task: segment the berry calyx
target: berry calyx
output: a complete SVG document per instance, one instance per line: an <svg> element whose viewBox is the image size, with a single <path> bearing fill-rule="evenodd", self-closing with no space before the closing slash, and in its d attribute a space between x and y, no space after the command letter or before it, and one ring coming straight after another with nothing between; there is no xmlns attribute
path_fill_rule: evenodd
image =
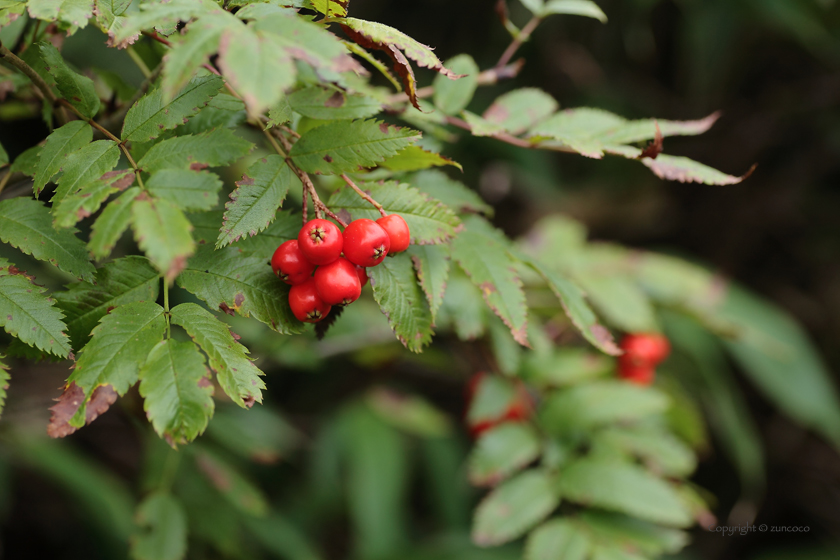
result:
<svg viewBox="0 0 840 560"><path fill-rule="evenodd" d="M292 286L289 295L289 302L292 312L298 320L309 323L316 323L325 318L332 307L323 301L317 291L314 278L310 278L300 284Z"/></svg>
<svg viewBox="0 0 840 560"><path fill-rule="evenodd" d="M308 261L299 247L298 240L290 240L283 243L277 248L272 257L271 262L272 269L277 276L286 283L292 285L300 284L307 280L315 269L315 265Z"/></svg>
<svg viewBox="0 0 840 560"><path fill-rule="evenodd" d="M354 265L356 269L359 280L362 287L364 287L368 282L368 276L365 268L357 265Z"/></svg>
<svg viewBox="0 0 840 560"><path fill-rule="evenodd" d="M383 260L390 250L390 239L387 232L378 224L372 220L366 219L359 219L350 223L344 231L344 256L353 264L364 267L376 266Z"/></svg>
<svg viewBox="0 0 840 560"><path fill-rule="evenodd" d="M406 250L410 243L410 233L408 225L401 216L394 214L389 215L378 219L375 221L387 232L390 239L390 246L389 253L392 254L398 253Z"/></svg>
<svg viewBox="0 0 840 560"><path fill-rule="evenodd" d="M313 219L306 223L298 234L298 241L299 247L306 259L316 265L326 265L340 257L344 243L344 238L337 225L323 219Z"/></svg>
<svg viewBox="0 0 840 560"><path fill-rule="evenodd" d="M320 267L315 271L314 280L317 291L322 300L329 305L348 305L357 299L361 294L361 284L356 266L344 258L339 258L329 264Z"/></svg>

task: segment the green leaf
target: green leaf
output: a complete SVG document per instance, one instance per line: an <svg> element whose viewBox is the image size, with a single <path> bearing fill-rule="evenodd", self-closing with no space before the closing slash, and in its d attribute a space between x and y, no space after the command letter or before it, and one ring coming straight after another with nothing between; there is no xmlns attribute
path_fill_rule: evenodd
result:
<svg viewBox="0 0 840 560"><path fill-rule="evenodd" d="M548 0L538 14L542 17L553 14L564 14L584 16L597 19L603 23L607 23L607 17L594 1L588 0Z"/></svg>
<svg viewBox="0 0 840 560"><path fill-rule="evenodd" d="M393 171L414 171L437 166L451 165L463 171L463 169L460 164L438 153L427 151L416 145L412 145L405 148L393 156L380 163L380 167L384 167Z"/></svg>
<svg viewBox="0 0 840 560"><path fill-rule="evenodd" d="M126 17L123 15L131 3L131 0L94 0L95 7L94 13L97 23L101 30L110 37L106 44L110 47L125 48L136 41L137 34L123 41L117 42L115 36L124 24ZM131 93L124 99L127 100L131 98Z"/></svg>
<svg viewBox="0 0 840 560"><path fill-rule="evenodd" d="M567 466L557 480L558 486L563 498L583 505L621 512L648 521L668 526L683 527L692 524L692 518L676 491L668 484L637 465L593 458L583 458L575 461Z"/></svg>
<svg viewBox="0 0 840 560"><path fill-rule="evenodd" d="M266 229L256 236L244 238L234 245L245 254L256 256L268 260L279 245L286 241L296 239L301 227L301 215L287 210L277 212L274 222ZM213 238L207 241L214 241L219 228L214 228L213 233ZM214 225L218 224L218 220Z"/></svg>
<svg viewBox="0 0 840 560"><path fill-rule="evenodd" d="M475 425L490 422L497 422L504 417L506 413L516 402L522 396L510 379L497 375L483 374L477 374L478 378L472 385L472 393L466 418L468 424Z"/></svg>
<svg viewBox="0 0 840 560"><path fill-rule="evenodd" d="M444 245L416 245L409 247L407 252L414 265L420 285L429 303L433 324L438 310L442 304L447 281L449 277L449 255L448 248Z"/></svg>
<svg viewBox="0 0 840 560"><path fill-rule="evenodd" d="M324 124L308 131L297 141L290 152L290 156L298 167L309 173L336 174L355 171L360 167L370 167L395 154L421 137L421 133L410 129L391 126L377 120L366 120L352 121L342 120Z"/></svg>
<svg viewBox="0 0 840 560"><path fill-rule="evenodd" d="M173 99L179 90L185 87L201 66L208 61L209 57L218 50L221 35L226 26L226 19L202 17L187 24L181 33L175 34L169 38L171 46L164 57L160 90L164 99Z"/></svg>
<svg viewBox="0 0 840 560"><path fill-rule="evenodd" d="M349 1L350 0L309 0L313 8L327 17L346 17Z"/></svg>
<svg viewBox="0 0 840 560"><path fill-rule="evenodd" d="M53 211L54 215L68 196L75 193L85 186L95 181L114 168L119 161L120 149L116 142L109 140L97 140L72 153L67 157L63 166L64 173L57 181L57 187L51 201L53 205Z"/></svg>
<svg viewBox="0 0 840 560"><path fill-rule="evenodd" d="M213 209L218 203L218 193L222 186L222 181L216 174L206 171L196 171L184 169L163 169L154 173L145 184L148 192L157 198L166 200L185 211L197 211Z"/></svg>
<svg viewBox="0 0 840 560"><path fill-rule="evenodd" d="M131 169L126 170L110 171L97 178L82 185L77 191L69 193L53 211L56 227L70 227L76 224L80 220L89 216L96 212L102 204L112 193L124 190L135 182L135 172Z"/></svg>
<svg viewBox="0 0 840 560"><path fill-rule="evenodd" d="M367 269L375 299L386 316L398 339L412 352L420 352L423 346L430 343L432 334L432 317L429 305L419 285L409 255L400 254L392 258L387 258L379 266Z"/></svg>
<svg viewBox="0 0 840 560"><path fill-rule="evenodd" d="M596 441L606 444L638 457L653 470L666 476L684 477L692 473L696 467L696 459L691 449L674 436L664 429L643 427L618 427L606 430L598 435Z"/></svg>
<svg viewBox="0 0 840 560"><path fill-rule="evenodd" d="M86 122L78 120L70 122L56 129L48 136L39 158L33 186L36 197L55 174L59 172L66 161L69 154L84 147L92 141L93 130Z"/></svg>
<svg viewBox="0 0 840 560"><path fill-rule="evenodd" d="M460 224L458 217L446 206L407 185L390 181L383 183L361 183L358 187L368 192L373 199L379 202L388 213L399 214L406 222L409 227L412 243L422 245L443 243L454 236L456 229ZM353 219L367 218L375 220L381 217L378 211L348 187L334 192L326 204L334 210L343 209L348 211Z"/></svg>
<svg viewBox="0 0 840 560"><path fill-rule="evenodd" d="M144 142L156 139L165 130L173 129L183 124L191 117L199 112L223 87L224 81L217 75L195 77L170 100L165 99L163 89L157 89L145 95L130 108L125 117L121 137L124 142Z"/></svg>
<svg viewBox="0 0 840 560"><path fill-rule="evenodd" d="M291 93L287 97L288 103L292 110L304 116L315 119L329 120L352 119L362 119L373 116L381 111L383 105L373 98L360 94L349 94L335 87L309 86Z"/></svg>
<svg viewBox="0 0 840 560"><path fill-rule="evenodd" d="M288 456L303 440L302 434L298 431L274 409L264 406L248 410L229 405L220 407L216 412L207 430L207 435L227 449L248 460L265 464L273 464Z"/></svg>
<svg viewBox="0 0 840 560"><path fill-rule="evenodd" d="M216 243L217 249L243 238L256 235L267 228L275 218L276 212L283 202L289 189L301 185L299 181L281 156L277 155L270 155L255 162L237 183L237 187L230 195L230 200L225 207L224 221Z"/></svg>
<svg viewBox="0 0 840 560"><path fill-rule="evenodd" d="M278 126L290 122L293 117L293 112L288 101L288 97L284 95L277 104L276 104L268 111L268 121L265 128L270 128L273 126Z"/></svg>
<svg viewBox="0 0 840 560"><path fill-rule="evenodd" d="M539 15L544 5L544 0L520 0L523 6L524 6L529 10L535 15Z"/></svg>
<svg viewBox="0 0 840 560"><path fill-rule="evenodd" d="M659 331L652 304L647 296L631 278L622 274L612 272L608 274L585 273L577 275L576 279L592 302L609 323L626 332L654 332Z"/></svg>
<svg viewBox="0 0 840 560"><path fill-rule="evenodd" d="M13 246L39 260L47 261L64 271L80 279L88 281L93 279L95 268L90 262L83 242L75 236L76 230L66 229L59 232L54 229L48 209L37 200L19 197L0 201L0 222L4 223L0 231L0 240Z"/></svg>
<svg viewBox="0 0 840 560"><path fill-rule="evenodd" d="M96 115L101 105L92 80L73 71L68 67L58 50L50 43L45 41L38 44L44 61L49 72L54 78L60 94L84 116L90 118ZM91 14L92 2L88 0L48 0L62 6L62 12L65 4L72 4L76 2L87 5L84 9L87 13L83 19L72 23L79 27L84 27ZM29 6L30 14L33 10L33 3L31 0ZM43 0L35 0L36 7ZM76 17L76 13L67 17Z"/></svg>
<svg viewBox="0 0 840 560"><path fill-rule="evenodd" d="M115 41L120 42L129 39L141 31L156 28L173 27L180 21L188 21L194 17L200 15L206 17L212 14L223 12L222 8L211 3L200 0L171 0L167 2L145 2L141 3L138 10L133 12L128 16L123 25L115 34Z"/></svg>
<svg viewBox="0 0 840 560"><path fill-rule="evenodd" d="M194 343L167 339L159 343L152 350L139 374L140 380L139 390L144 399L144 409L156 432L173 446L190 442L203 433L214 411L213 386L204 357Z"/></svg>
<svg viewBox="0 0 840 560"><path fill-rule="evenodd" d="M554 350L543 356L535 354L529 355L526 360L522 377L530 383L541 386L560 387L576 384L614 373L615 369L614 361L600 354L594 354L582 348L565 347Z"/></svg>
<svg viewBox="0 0 840 560"><path fill-rule="evenodd" d="M200 169L207 166L216 167L227 165L246 155L255 145L238 137L230 129L222 128L198 134L178 137L165 140L154 145L141 159L137 166L150 174L162 169Z"/></svg>
<svg viewBox="0 0 840 560"><path fill-rule="evenodd" d="M0 353L0 414L5 406L10 379L9 368L2 360L6 358Z"/></svg>
<svg viewBox="0 0 840 560"><path fill-rule="evenodd" d="M642 554L656 556L664 553L675 554L685 547L688 542L688 535L684 532L676 529L663 527L655 524L617 513L589 509L581 512L578 518L579 522L578 529L584 529L592 534L593 540L603 542L612 542L626 550L635 550Z"/></svg>
<svg viewBox="0 0 840 560"><path fill-rule="evenodd" d="M54 306L54 301L42 294L46 289L33 283L31 278L4 259L0 259L0 326L3 326L5 331L27 344L57 356L66 357L70 351L70 342L65 332L66 328L61 311Z"/></svg>
<svg viewBox="0 0 840 560"><path fill-rule="evenodd" d="M0 168L4 167L4 166L8 165L9 161L9 157L4 147L0 143Z"/></svg>
<svg viewBox="0 0 840 560"><path fill-rule="evenodd" d="M223 390L234 402L243 407L250 407L255 402L262 402L261 390L266 386L260 377L262 373L247 356L248 350L236 341L229 328L210 313L196 304L185 303L172 308L171 319L173 323L184 328L190 336L208 356L210 367L216 372L217 378Z"/></svg>
<svg viewBox="0 0 840 560"><path fill-rule="evenodd" d="M713 185L729 185L741 183L752 171L740 177L729 175L687 158L683 157L660 154L656 159L643 158L642 163L653 171L655 175L663 179L677 181L684 183L692 182Z"/></svg>
<svg viewBox="0 0 840 560"><path fill-rule="evenodd" d="M565 518L554 518L541 525L530 534L525 545L524 560L586 560L592 545L587 535L571 521Z"/></svg>
<svg viewBox="0 0 840 560"><path fill-rule="evenodd" d="M442 304L436 319L438 323L446 324L449 320L460 340L473 340L481 336L485 330L487 308L480 291L470 280L458 265L451 268Z"/></svg>
<svg viewBox="0 0 840 560"><path fill-rule="evenodd" d="M468 475L471 483L475 485L494 485L521 469L539 457L541 449L538 433L529 424L513 423L504 423L482 433L477 441L469 459L468 468Z"/></svg>
<svg viewBox="0 0 840 560"><path fill-rule="evenodd" d="M167 282L171 282L186 266L187 259L195 250L195 243L190 234L192 226L180 209L167 200L139 197L132 202L132 222L135 238L139 246L155 266L164 276Z"/></svg>
<svg viewBox="0 0 840 560"><path fill-rule="evenodd" d="M184 125L176 129L176 134L181 135L202 133L217 128L235 128L246 120L245 106L242 101L226 93L220 93L211 99L207 106L194 116Z"/></svg>
<svg viewBox="0 0 840 560"><path fill-rule="evenodd" d="M243 476L235 467L218 455L206 449L201 448L195 455L196 465L208 480L224 497L235 509L249 517L264 517L268 512L270 507L266 498L261 489Z"/></svg>
<svg viewBox="0 0 840 560"><path fill-rule="evenodd" d="M52 22L59 20L69 26L69 30L68 35L77 29L86 27L93 11L93 0L29 0L27 4L29 15L33 18L44 20L48 22Z"/></svg>
<svg viewBox="0 0 840 560"><path fill-rule="evenodd" d="M428 438L441 438L450 434L452 427L448 416L424 398L414 395L408 395L384 388L377 388L370 391L366 399L366 404L382 419L393 426L412 435Z"/></svg>
<svg viewBox="0 0 840 560"><path fill-rule="evenodd" d="M132 217L131 211L133 201L140 195L141 191L139 187L132 187L108 204L104 210L92 225L92 230L87 247L94 257L101 260L109 256L120 237L130 225Z"/></svg>
<svg viewBox="0 0 840 560"><path fill-rule="evenodd" d="M508 133L516 135L520 134L547 118L558 109L558 104L555 99L543 91L535 88L520 88L504 94L496 99L482 115L484 120L492 124L500 127Z"/></svg>
<svg viewBox="0 0 840 560"><path fill-rule="evenodd" d="M443 75L437 75L434 80L434 94L433 98L435 106L447 115L454 115L466 108L472 99L478 84L478 75L480 71L478 66L469 54L461 54L447 60L445 65L453 72L464 76L457 80L452 80Z"/></svg>
<svg viewBox="0 0 840 560"><path fill-rule="evenodd" d="M19 17L25 13L27 2L18 0L2 0L0 3L0 27L5 27L16 21Z"/></svg>
<svg viewBox="0 0 840 560"><path fill-rule="evenodd" d="M518 343L527 346L527 309L521 280L516 272L514 265L505 248L493 237L488 236L473 229L468 229L458 234L452 244L452 257L465 271L473 283L479 288L486 303L511 331L512 336Z"/></svg>
<svg viewBox="0 0 840 560"><path fill-rule="evenodd" d="M494 546L506 543L519 537L547 517L558 505L560 500L551 477L544 472L536 470L528 470L505 482L490 493L477 507L472 530L472 539L478 546Z"/></svg>
<svg viewBox="0 0 840 560"><path fill-rule="evenodd" d="M266 324L281 334L296 334L303 331L303 324L295 318L288 304L288 294L290 287L276 277L268 264L269 255L261 256L244 256L235 248L231 247L216 251L209 245L202 245L195 257L190 260L178 279L178 285L194 294L212 309L220 309L230 314L238 313L244 317L252 317Z"/></svg>
<svg viewBox="0 0 840 560"><path fill-rule="evenodd" d="M146 258L138 256L129 256L109 262L97 270L95 282L81 282L69 285L66 291L53 293L58 306L65 314L68 331L74 348L78 349L84 346L91 332L100 320L112 309L125 304L136 302L155 302L159 292L159 275Z"/></svg>
<svg viewBox="0 0 840 560"><path fill-rule="evenodd" d="M411 185L459 212L483 213L489 216L493 216L493 208L481 199L477 192L471 190L462 183L451 179L443 172L439 170L429 170L417 173L410 178Z"/></svg>
<svg viewBox="0 0 840 560"><path fill-rule="evenodd" d="M501 126L490 122L475 114L469 111L464 110L463 115L464 119L469 126L469 130L473 136L484 137L494 136L505 131Z"/></svg>
<svg viewBox="0 0 840 560"><path fill-rule="evenodd" d="M9 172L19 172L30 177L34 177L37 173L39 163L40 155L44 147L36 145L28 149L19 155L17 157L10 167Z"/></svg>
<svg viewBox="0 0 840 560"><path fill-rule="evenodd" d="M188 527L186 514L178 500L163 491L158 491L145 498L143 502L137 507L136 520L142 531L133 535L130 542L131 546L131 555L134 560L179 560L185 557L187 550L187 535Z"/></svg>

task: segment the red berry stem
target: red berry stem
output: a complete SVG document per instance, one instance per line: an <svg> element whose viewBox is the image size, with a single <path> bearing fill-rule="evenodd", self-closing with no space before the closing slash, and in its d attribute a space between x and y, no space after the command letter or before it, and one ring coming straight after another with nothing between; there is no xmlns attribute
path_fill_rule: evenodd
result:
<svg viewBox="0 0 840 560"><path fill-rule="evenodd" d="M349 186L362 198L375 207L380 213L385 218L388 214L384 209L381 204L376 201L366 193L359 188L346 174L342 174L341 177L345 182Z"/></svg>

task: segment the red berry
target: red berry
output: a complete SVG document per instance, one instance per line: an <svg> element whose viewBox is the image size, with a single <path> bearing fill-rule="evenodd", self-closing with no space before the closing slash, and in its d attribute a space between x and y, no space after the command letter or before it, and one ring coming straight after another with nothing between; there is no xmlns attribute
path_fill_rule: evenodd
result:
<svg viewBox="0 0 840 560"><path fill-rule="evenodd" d="M368 277L365 268L357 265L355 265L357 273L361 286L364 287L368 282Z"/></svg>
<svg viewBox="0 0 840 560"><path fill-rule="evenodd" d="M655 369L651 366L640 366L636 367L619 367L619 377L629 382L644 386L653 384L655 376Z"/></svg>
<svg viewBox="0 0 840 560"><path fill-rule="evenodd" d="M298 234L299 247L306 259L316 265L326 265L340 257L344 243L343 235L336 225L324 219L313 219L306 223Z"/></svg>
<svg viewBox="0 0 840 560"><path fill-rule="evenodd" d="M292 286L289 295L289 303L293 313L298 320L310 323L315 323L325 318L332 307L324 302L318 294L315 284L314 278L310 278L301 284Z"/></svg>
<svg viewBox="0 0 840 560"><path fill-rule="evenodd" d="M358 219L350 223L344 231L344 257L354 264L365 267L377 266L385 257L390 249L390 239L387 232L374 221L367 219Z"/></svg>
<svg viewBox="0 0 840 560"><path fill-rule="evenodd" d="M410 233L408 225L402 217L396 214L392 214L381 218L375 221L388 233L390 240L390 246L389 253L393 254L401 252L406 250L410 243Z"/></svg>
<svg viewBox="0 0 840 560"><path fill-rule="evenodd" d="M330 305L347 305L358 299L361 293L361 283L355 266L345 258L339 258L329 264L319 267L314 274L315 285L319 295L324 302Z"/></svg>
<svg viewBox="0 0 840 560"><path fill-rule="evenodd" d="M520 382L513 384L505 380L479 372L472 376L467 385L466 396L468 413L465 419L471 435L475 438L484 432L497 426L509 422L526 422L533 414L533 401L524 384ZM486 408L487 401L483 404L478 404L482 411L478 417L471 410L476 398L483 398L479 395L483 392L486 399L488 389L494 401L498 398L506 399L493 405L491 409Z"/></svg>
<svg viewBox="0 0 840 560"><path fill-rule="evenodd" d="M670 352L670 345L667 339L663 335L656 333L642 333L638 334L628 334L622 340L620 346L625 352L619 359L620 367L635 367L648 366L653 368L667 357Z"/></svg>
<svg viewBox="0 0 840 560"><path fill-rule="evenodd" d="M294 285L302 283L311 276L315 269L315 265L308 261L301 251L297 240L289 240L280 245L273 254L271 261L271 265L274 272L279 278L288 284Z"/></svg>

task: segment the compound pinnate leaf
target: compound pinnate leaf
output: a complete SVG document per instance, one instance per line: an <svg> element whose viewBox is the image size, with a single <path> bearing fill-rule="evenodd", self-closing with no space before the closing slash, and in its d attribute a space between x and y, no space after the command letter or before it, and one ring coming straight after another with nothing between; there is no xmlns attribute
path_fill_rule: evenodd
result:
<svg viewBox="0 0 840 560"><path fill-rule="evenodd" d="M140 381L139 390L144 399L144 409L156 432L173 446L190 442L204 432L214 411L213 386L204 357L193 342L183 342L170 339L161 342L152 350L139 374Z"/></svg>
<svg viewBox="0 0 840 560"><path fill-rule="evenodd" d="M584 16L597 19L603 23L607 23L607 17L597 4L591 0L548 0L537 14L543 17L553 14L563 14Z"/></svg>
<svg viewBox="0 0 840 560"><path fill-rule="evenodd" d="M73 71L68 67L57 49L50 42L43 42L38 44L46 67L55 80L61 96L77 109L85 117L92 118L99 110L100 102L92 80ZM80 26L86 23L91 14L88 13ZM87 5L92 8L92 2L88 0ZM30 2L30 12L33 7Z"/></svg>
<svg viewBox="0 0 840 560"><path fill-rule="evenodd" d="M691 474L696 467L696 458L690 447L666 430L660 428L640 427L618 427L603 431L598 436L598 440L624 452L640 458L644 464L650 466L657 472L667 476L683 477Z"/></svg>
<svg viewBox="0 0 840 560"><path fill-rule="evenodd" d="M343 120L328 123L310 130L302 135L290 151L290 155L295 164L303 170L310 173L335 174L355 171L360 168L370 167L395 154L421 137L421 133L410 129L391 126L377 120L365 120L351 121Z"/></svg>
<svg viewBox="0 0 840 560"><path fill-rule="evenodd" d="M189 169L198 170L207 167L215 167L229 164L244 156L253 148L253 144L236 136L230 129L222 128L194 135L189 135L168 139L155 144L141 159L137 166L150 174L162 169Z"/></svg>
<svg viewBox="0 0 840 560"><path fill-rule="evenodd" d="M37 173L41 153L44 147L36 145L28 149L19 155L14 161L10 167L9 172L19 172L30 177L34 177Z"/></svg>
<svg viewBox="0 0 840 560"><path fill-rule="evenodd" d="M555 99L543 91L535 88L520 88L504 94L496 99L482 115L484 120L503 129L511 134L519 134L524 132L551 115L558 109L558 104Z"/></svg>
<svg viewBox="0 0 840 560"><path fill-rule="evenodd" d="M243 123L247 118L244 102L228 94L222 93L214 97L198 114L193 117L183 126L175 130L178 135L202 133L217 128L234 128Z"/></svg>
<svg viewBox="0 0 840 560"><path fill-rule="evenodd" d="M132 169L107 172L98 178L81 185L77 191L69 193L53 211L56 227L72 227L79 221L95 213L109 196L115 192L124 190L133 184L135 179L135 174Z"/></svg>
<svg viewBox="0 0 840 560"><path fill-rule="evenodd" d="M528 424L518 423L505 423L483 433L477 441L469 459L468 468L468 476L473 485L494 485L519 470L539 457L541 447L538 434L533 427Z"/></svg>
<svg viewBox="0 0 840 560"><path fill-rule="evenodd" d="M165 98L173 98L179 90L185 86L191 77L207 60L211 54L217 52L221 35L225 27L215 18L210 19L202 18L187 24L182 33L176 34L169 39L171 47L164 57L164 63L161 82L161 91Z"/></svg>
<svg viewBox="0 0 840 560"><path fill-rule="evenodd" d="M180 560L186 556L188 541L187 543L188 528L187 517L179 501L168 493L159 491L147 496L138 507L136 513L136 521L139 526L140 531L131 536L131 555L134 560Z"/></svg>
<svg viewBox="0 0 840 560"><path fill-rule="evenodd" d="M413 175L409 181L412 186L440 201L457 212L464 212L481 213L489 216L493 216L493 207L482 200L478 193L471 190L462 183L449 178L442 170L426 170Z"/></svg>
<svg viewBox="0 0 840 560"><path fill-rule="evenodd" d="M212 75L195 77L170 100L165 99L163 89L157 89L145 95L130 108L125 118L121 137L122 141L143 142L154 140L163 132L183 124L191 117L200 111L220 90L224 83L221 77Z"/></svg>
<svg viewBox="0 0 840 560"><path fill-rule="evenodd" d="M0 353L0 413L3 409L6 401L10 379L9 368L2 360L6 358Z"/></svg>
<svg viewBox="0 0 840 560"><path fill-rule="evenodd" d="M359 94L350 94L337 88L328 88L317 86L310 86L291 93L287 97L290 108L301 115L315 119L332 120L365 118L370 117L380 112L382 105L379 101L367 96Z"/></svg>
<svg viewBox="0 0 840 560"><path fill-rule="evenodd" d="M167 2L144 2L140 5L140 9L131 13L125 20L121 28L114 33L114 41L119 42L129 40L141 31L158 27L174 26L180 21L188 21L198 15L205 17L222 13L223 9L211 3L200 0L171 0Z"/></svg>
<svg viewBox="0 0 840 560"><path fill-rule="evenodd" d="M561 518L555 518L546 522L533 531L526 540L524 556L525 560L555 560L561 558L565 560L586 560L592 546L587 535L571 521Z"/></svg>
<svg viewBox="0 0 840 560"><path fill-rule="evenodd" d="M419 285L410 258L405 254L400 254L392 258L388 258L376 267L367 269L375 299L386 316L398 339L411 351L420 352L423 346L431 341L432 329L432 317L428 302Z"/></svg>
<svg viewBox="0 0 840 560"><path fill-rule="evenodd" d="M235 243L235 247L245 254L267 259L273 254L277 247L286 241L296 239L301 227L301 215L287 210L277 212L273 223L256 236L244 238ZM206 241L212 242L219 230L215 228L213 232L213 237ZM216 226L220 220L216 220L212 225Z"/></svg>
<svg viewBox="0 0 840 560"><path fill-rule="evenodd" d="M141 193L140 187L132 187L108 204L104 210L92 225L92 230L87 247L96 259L104 259L110 254L120 237L131 224L131 215L132 203Z"/></svg>
<svg viewBox="0 0 840 560"><path fill-rule="evenodd" d="M29 14L33 18L39 19L51 22L58 20L70 26L70 30L69 34L79 28L85 28L93 12L93 0L29 0L27 5Z"/></svg>
<svg viewBox="0 0 840 560"><path fill-rule="evenodd" d="M63 166L64 173L57 181L57 187L51 201L53 205L53 214L55 214L68 196L75 193L88 184L98 179L113 169L119 161L120 149L117 143L111 140L97 140L73 152L67 157Z"/></svg>
<svg viewBox="0 0 840 560"><path fill-rule="evenodd" d="M412 145L405 148L393 156L380 163L380 166L395 171L415 171L425 169L432 167L450 165L458 168L463 171L462 165L438 153L427 151L416 145Z"/></svg>
<svg viewBox="0 0 840 560"><path fill-rule="evenodd" d="M214 309L219 309L231 314L238 313L245 318L251 316L283 334L295 334L303 331L303 324L295 318L288 304L289 287L276 277L267 263L270 255L254 256L243 256L238 249L231 247L214 252L212 245L201 245L197 254L187 263L187 267L178 278L178 285L194 294Z"/></svg>
<svg viewBox="0 0 840 560"><path fill-rule="evenodd" d="M167 200L149 198L141 195L132 202L132 224L136 241L140 247L159 271L163 274L167 282L171 282L185 267L187 259L195 250L195 244L191 235L192 225L180 209Z"/></svg>
<svg viewBox="0 0 840 560"><path fill-rule="evenodd" d="M130 0L94 0L95 6L94 13L97 23L101 30L110 37L106 44L110 47L125 48L135 42L139 34L136 34L120 42L116 41L116 32L123 27L126 18L124 14L131 2Z"/></svg>
<svg viewBox="0 0 840 560"><path fill-rule="evenodd" d="M64 271L80 279L88 281L93 279L95 268L90 262L83 242L75 236L76 230L66 229L59 232L53 226L49 211L41 202L33 199L19 197L0 201L0 220L4 224L0 231L0 240L13 246L39 260L47 261Z"/></svg>
<svg viewBox="0 0 840 560"><path fill-rule="evenodd" d="M172 309L171 318L173 323L184 328L190 336L208 356L210 367L216 372L217 378L223 390L234 402L243 407L250 407L256 402L262 402L261 390L266 386L260 377L262 373L247 356L248 350L235 339L228 326L220 321L209 312L194 303L183 303Z"/></svg>
<svg viewBox="0 0 840 560"><path fill-rule="evenodd" d="M157 198L167 200L176 206L187 211L195 211L208 210L216 206L218 202L218 193L222 186L222 181L215 173L204 171L196 171L185 169L163 169L153 173L146 183L146 190Z"/></svg>
<svg viewBox="0 0 840 560"><path fill-rule="evenodd" d="M653 171L655 175L663 179L677 181L684 183L701 183L711 185L730 185L739 183L745 179L752 173L752 168L744 175L739 177L725 174L715 169L684 157L660 154L656 159L643 158L642 163Z"/></svg>
<svg viewBox="0 0 840 560"><path fill-rule="evenodd" d="M447 115L454 115L465 109L470 102L477 87L479 70L478 66L469 54L461 54L446 61L446 65L455 73L463 75L459 80L452 80L443 75L436 76L434 82L434 105Z"/></svg>
<svg viewBox="0 0 840 560"><path fill-rule="evenodd" d="M448 247L444 245L416 245L409 247L407 253L411 258L417 273L418 279L429 303L433 322L442 303L449 274L449 266L450 262Z"/></svg>
<svg viewBox="0 0 840 560"><path fill-rule="evenodd" d="M560 499L553 479L547 473L536 470L530 470L522 473L498 486L476 508L472 532L472 539L478 546L493 546L503 544L517 538L542 521L558 506Z"/></svg>
<svg viewBox="0 0 840 560"><path fill-rule="evenodd" d="M230 200L225 207L224 221L216 245L217 249L243 238L256 235L271 224L289 189L300 183L283 158L277 155L270 155L254 163L237 183L237 187L230 195Z"/></svg>
<svg viewBox="0 0 840 560"><path fill-rule="evenodd" d="M8 333L29 345L57 356L66 357L70 351L70 342L64 331L68 328L63 321L63 315L53 300L43 295L45 288L32 283L32 279L7 261L0 259L0 325Z"/></svg>
<svg viewBox="0 0 840 560"><path fill-rule="evenodd" d="M159 291L159 274L146 258L139 256L128 256L108 263L96 271L95 282L81 282L69 285L66 291L53 293L59 308L65 313L67 326L74 348L78 349L84 346L92 330L103 317L112 309L125 304L136 302L155 302Z"/></svg>
<svg viewBox="0 0 840 560"><path fill-rule="evenodd" d="M692 518L687 508L673 487L641 467L633 464L595 458L584 458L573 462L565 468L557 480L557 485L563 498L580 504L624 513L644 520L675 527L684 527L692 524Z"/></svg>
<svg viewBox="0 0 840 560"><path fill-rule="evenodd" d="M360 188L370 194L373 199L379 202L388 213L400 214L409 226L412 244L441 244L452 238L460 224L460 220L449 208L408 185L390 181L383 183L360 183ZM337 191L331 196L327 204L330 208L347 210L353 219L367 218L375 220L382 216L379 212L348 187Z"/></svg>
<svg viewBox="0 0 840 560"><path fill-rule="evenodd" d="M37 196L54 175L60 171L69 154L84 147L92 141L93 129L85 122L80 120L71 122L54 130L48 137L38 160L37 171L35 175L33 188Z"/></svg>

